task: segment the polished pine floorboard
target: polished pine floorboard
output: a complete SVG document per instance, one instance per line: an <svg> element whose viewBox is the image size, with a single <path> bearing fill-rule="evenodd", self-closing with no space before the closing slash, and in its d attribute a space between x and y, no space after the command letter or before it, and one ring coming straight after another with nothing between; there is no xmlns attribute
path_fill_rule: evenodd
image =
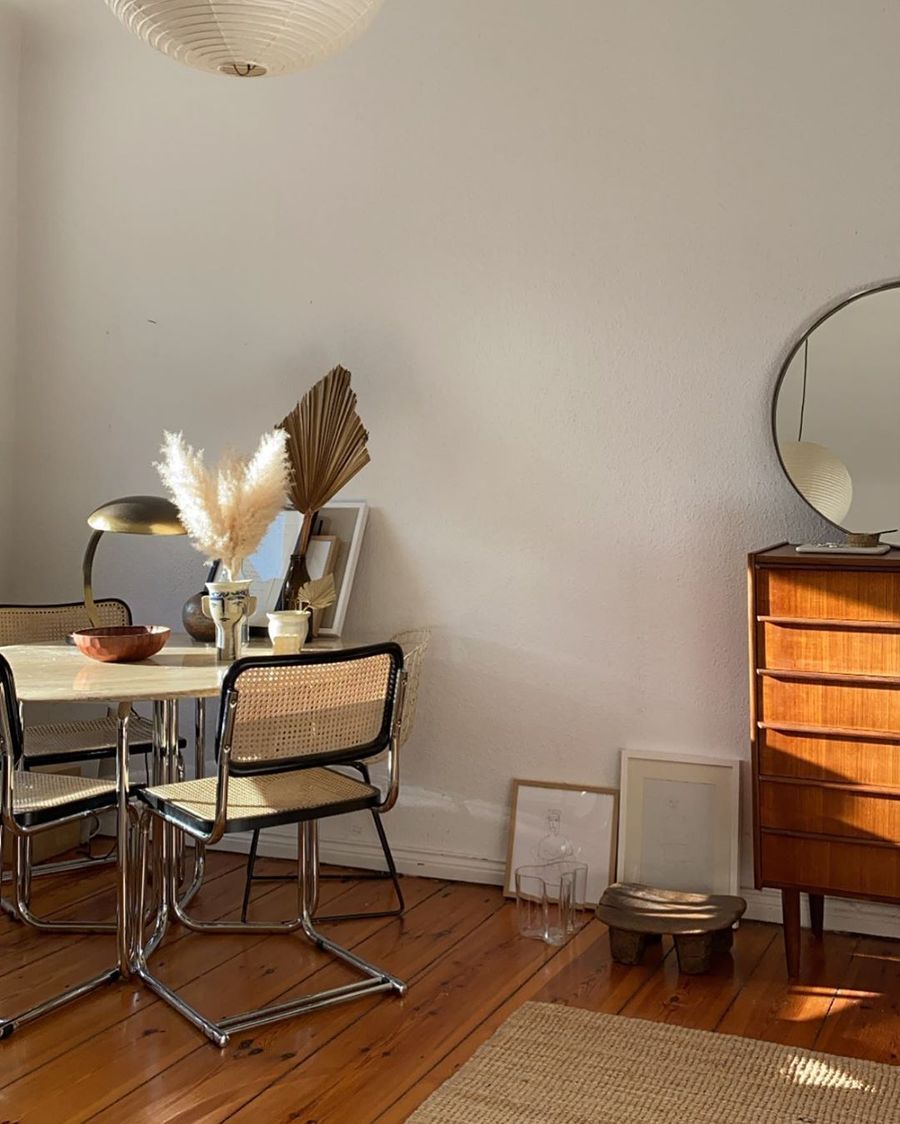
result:
<svg viewBox="0 0 900 1124"><path fill-rule="evenodd" d="M720 958L708 976L679 977L670 941L651 951L642 967L626 968L611 962L606 928L592 921L562 950L517 937L514 910L495 887L406 878L407 914L402 920L355 921L326 926L336 939L410 982L406 999L371 998L234 1036L226 1051L218 1051L148 991L123 984L113 985L15 1034L0 1046L0 1122L31 1124L251 1121L261 1124L292 1120L354 1124L401 1122L525 1000L543 1000L894 1063L900 1058L900 943L832 933L819 943L804 932L803 975L794 985L786 982L779 928L746 922L737 934L733 956ZM174 927L153 962L158 974L205 1012L217 1016L344 982L351 975L296 937L201 936ZM0 1011L14 1012L104 968L112 957L112 941L104 937L58 937L35 933L4 918L0 923ZM114 904L111 873L108 869L85 876L36 880L34 906L45 915L110 917ZM234 915L241 893L242 858L218 852L210 858L208 879L197 899L197 913L209 919ZM380 882L324 881L321 902L335 912L387 906L389 888ZM254 919L289 917L296 894L288 884L261 883L254 892Z"/></svg>

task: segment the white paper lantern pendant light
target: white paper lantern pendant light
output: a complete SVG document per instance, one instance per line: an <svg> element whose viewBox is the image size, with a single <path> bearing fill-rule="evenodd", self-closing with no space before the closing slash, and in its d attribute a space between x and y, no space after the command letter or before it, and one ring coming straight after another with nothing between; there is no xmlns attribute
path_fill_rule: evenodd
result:
<svg viewBox="0 0 900 1124"><path fill-rule="evenodd" d="M189 66L232 77L250 78L287 73L307 68L341 51L365 31L383 0L105 0L108 6L128 29L161 52Z"/></svg>

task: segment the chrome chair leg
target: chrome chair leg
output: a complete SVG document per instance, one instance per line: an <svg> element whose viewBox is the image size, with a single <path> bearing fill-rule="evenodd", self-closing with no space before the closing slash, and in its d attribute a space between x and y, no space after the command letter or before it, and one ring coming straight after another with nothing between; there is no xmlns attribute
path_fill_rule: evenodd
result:
<svg viewBox="0 0 900 1124"><path fill-rule="evenodd" d="M369 919L377 919L402 916L405 911L405 902L397 869L380 814L373 809L371 815L387 867L387 871L356 871L352 874L340 873L320 873L318 878L327 880L382 881L391 880L397 904L395 908L385 910L347 913L315 916L315 922L322 923ZM246 922L253 881L285 881L293 879L291 875L255 875L260 831L256 829L252 836L248 860L241 914L241 920ZM351 767L360 772L366 784L371 783L368 767L363 763L358 763Z"/></svg>
<svg viewBox="0 0 900 1124"><path fill-rule="evenodd" d="M12 919L16 921L20 920L14 907L13 903L8 901L0 896L0 913L5 913ZM3 845L4 837L2 823L0 823L0 887L7 876L3 872ZM12 882L11 874L7 879Z"/></svg>
<svg viewBox="0 0 900 1124"><path fill-rule="evenodd" d="M86 995L104 985L120 979L120 971L118 966L107 970L81 983L10 1018L0 1018L0 1040L6 1039L21 1027L57 1009ZM17 888L17 894L23 883L19 866L24 849L16 845L12 850L12 867L13 883Z"/></svg>
<svg viewBox="0 0 900 1124"><path fill-rule="evenodd" d="M206 709L206 700L198 697L195 701L195 724L194 737L195 759L195 779L201 779L205 774ZM194 851L193 876L190 884L184 892L179 903L184 907L192 900L202 885L205 874L205 845L199 841L194 841Z"/></svg>
<svg viewBox="0 0 900 1124"><path fill-rule="evenodd" d="M112 968L66 991L11 1018L0 1019L0 1040L8 1038L17 1029L87 994L108 983L114 982L120 978L118 968Z"/></svg>
<svg viewBox="0 0 900 1124"><path fill-rule="evenodd" d="M135 934L136 950L132 966L133 974L220 1048L225 1046L232 1033L271 1023L371 994L392 991L403 996L407 990L404 982L325 937L316 930L311 915L318 884L316 873L317 843L315 821L298 824L298 859L297 863L298 917L296 921L277 925L254 923L241 924L202 922L186 919L177 899L172 899L172 907L177 917L197 931L233 932L268 931L288 932L300 930L314 946L334 956L361 973L365 978L357 982L325 990L282 1003L243 1012L214 1022L204 1016L153 975L147 964L147 947L142 946L141 931ZM143 890L149 854L149 813L145 813L141 825L140 855L141 875L138 883L142 888L135 915L142 920L144 912ZM174 871L169 871L170 885L174 880Z"/></svg>
<svg viewBox="0 0 900 1124"><path fill-rule="evenodd" d="M12 849L14 859L12 867L11 879L13 894L12 902L3 901L3 908L12 917L38 931L89 934L110 933L116 931L116 922L101 922L55 921L35 915L31 909L30 902L31 880L29 874L30 857L32 851L30 837L18 837L14 842Z"/></svg>

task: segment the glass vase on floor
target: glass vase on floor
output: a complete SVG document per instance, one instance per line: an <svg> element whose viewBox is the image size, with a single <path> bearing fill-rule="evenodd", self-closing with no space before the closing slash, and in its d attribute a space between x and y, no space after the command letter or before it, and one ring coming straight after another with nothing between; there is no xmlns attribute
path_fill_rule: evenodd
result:
<svg viewBox="0 0 900 1124"><path fill-rule="evenodd" d="M518 867L515 874L518 928L521 935L542 940L553 945L562 945L575 933L582 923L580 909L585 903L588 865L571 860L563 861Z"/></svg>

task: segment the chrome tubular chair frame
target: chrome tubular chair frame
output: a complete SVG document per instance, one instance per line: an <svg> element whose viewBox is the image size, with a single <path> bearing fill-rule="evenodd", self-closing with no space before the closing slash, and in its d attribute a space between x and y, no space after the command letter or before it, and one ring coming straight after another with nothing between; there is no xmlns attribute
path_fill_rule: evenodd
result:
<svg viewBox="0 0 900 1124"><path fill-rule="evenodd" d="M13 837L12 866L14 894L13 911L23 921L34 924L27 908L28 868L23 865L29 841L43 829L80 820L88 812L115 808L118 816L117 841L119 856L117 887L118 936L116 964L103 972L13 1017L0 1018L0 1039L7 1038L18 1028L115 980L129 977L132 952L128 938L129 926L126 859L129 849L127 704L120 708L117 741L117 781L115 785L71 779L72 792L62 797L53 791L53 781L36 781L41 774L23 774L17 769L22 755L23 740L12 674L7 661L0 656L0 736L3 742L0 817L3 829ZM16 788L27 776L29 787L38 790L29 803L17 806ZM43 922L38 926L43 929L72 929L68 924ZM40 788L47 790L41 800ZM75 931L94 931L82 928Z"/></svg>
<svg viewBox="0 0 900 1124"><path fill-rule="evenodd" d="M239 660L228 672L223 687L217 746L217 775L205 784L203 798L195 797L199 811L191 803L191 782L138 791L144 805L138 820L138 846L131 851L136 885L141 888L132 916L133 973L218 1046L224 1047L230 1034L377 992L405 993L405 983L317 932L313 919L318 889L317 819L365 806L385 812L396 802L399 788L398 736L405 681L402 649L390 643L347 651ZM296 822L298 833L298 917L284 922L203 922L192 917L177 896L175 864L165 864L168 885L163 887L163 903L181 923L197 933L300 933L314 945L360 972L364 978L357 982L213 1021L195 1009L149 971L148 961L160 924L149 941L144 942L145 894L152 822L161 821L163 842L177 828L205 847L217 843L227 831L242 831L265 817L270 824ZM242 730L242 691L253 700L251 685L244 689L241 678L285 673L289 689L292 672L301 680L305 669L314 668L327 676L328 666L367 660L385 665L383 695L379 702L380 729L368 744L298 749L290 756L248 756L247 747L253 744L255 725L249 734ZM332 772L322 765L354 763L355 758L378 755L386 750L389 780L385 794L347 779L363 795L329 804L309 803L252 816L250 824L229 813L229 788L232 780L290 777L303 779L304 771ZM324 726L337 709L317 708L307 700L292 716L315 730L318 717ZM283 716L267 718L270 728Z"/></svg>
<svg viewBox="0 0 900 1124"><path fill-rule="evenodd" d="M41 766L63 765L115 758L117 744L115 719L97 719L78 722L50 723L24 729L25 744L20 766L25 769ZM91 627L91 621L83 602L46 604L0 604L0 645L35 642L62 641L75 629ZM23 861L26 890L30 889L30 878L91 868L117 862L114 849L100 855L88 854L78 858L32 864L30 840L26 845ZM103 626L128 625L132 623L132 613L126 602L117 598L104 598L96 603L98 618ZM154 750L147 722L133 714L132 731L137 731L137 738L130 747L131 754L146 755ZM111 931L115 926L105 925L73 931L92 932ZM29 752L29 733L42 747L34 753ZM13 917L17 912L9 903L0 901L0 906ZM3 876L2 881L8 882L12 879Z"/></svg>
<svg viewBox="0 0 900 1124"><path fill-rule="evenodd" d="M346 881L391 881L397 904L393 909L324 915L316 914L315 921L319 923L368 919L379 919L403 915L406 908L399 876L379 811L373 808L371 814L373 822L387 867L387 871L354 870L349 873L319 873L319 879ZM290 876L281 874L263 875L255 873L260 832L257 828L253 833L249 852L240 920L246 921L248 913L253 882L288 881ZM354 763L348 767L357 769L366 784L372 784L368 766L362 763Z"/></svg>
<svg viewBox="0 0 900 1124"><path fill-rule="evenodd" d="M316 915L315 920L320 923L383 918L401 916L405 910L405 903L396 865L379 811L371 808L371 816L387 867L386 871L355 869L351 872L320 873L320 879L367 881L391 881L397 904L393 909L323 915ZM397 633L391 639L403 649L406 678L402 710L399 721L398 745L402 747L411 733L416 713L420 675L424 656L430 642L431 630L424 628ZM260 875L255 873L260 835L259 829L253 831L248 857L240 920L247 921L253 882L287 881L290 875ZM354 762L348 766L358 771L366 784L371 784L368 764Z"/></svg>

